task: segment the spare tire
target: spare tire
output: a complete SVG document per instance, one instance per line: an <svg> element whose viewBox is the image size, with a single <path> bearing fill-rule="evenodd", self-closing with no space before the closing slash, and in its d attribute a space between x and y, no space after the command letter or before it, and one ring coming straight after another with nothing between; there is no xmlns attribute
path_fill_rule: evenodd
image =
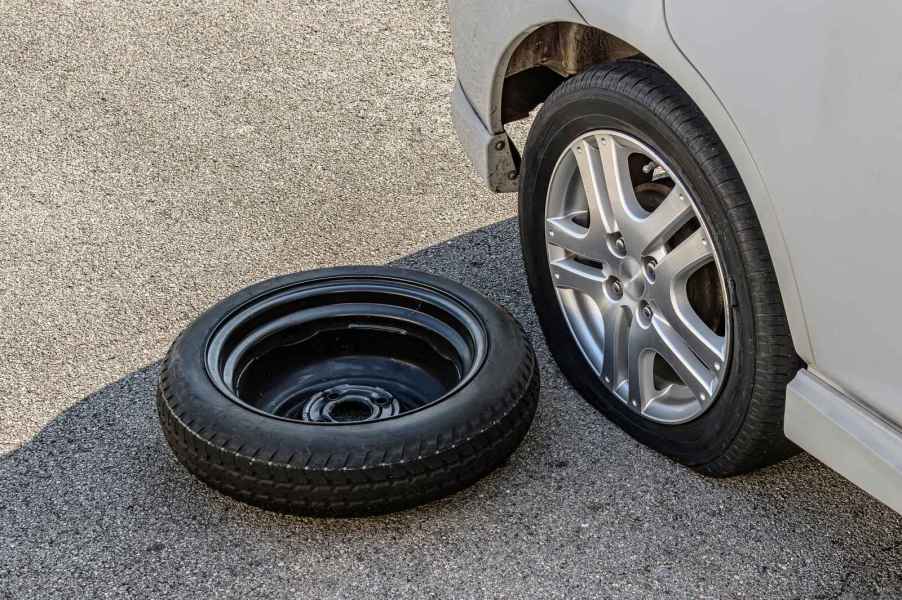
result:
<svg viewBox="0 0 902 600"><path fill-rule="evenodd" d="M402 269L379 267L338 267L283 276L244 289L206 311L177 338L164 361L157 396L158 412L166 438L179 461L201 480L238 500L280 512L317 516L363 516L405 509L458 491L501 465L520 443L534 416L539 388L539 375L533 350L520 325L505 310L469 288L440 277Z"/></svg>

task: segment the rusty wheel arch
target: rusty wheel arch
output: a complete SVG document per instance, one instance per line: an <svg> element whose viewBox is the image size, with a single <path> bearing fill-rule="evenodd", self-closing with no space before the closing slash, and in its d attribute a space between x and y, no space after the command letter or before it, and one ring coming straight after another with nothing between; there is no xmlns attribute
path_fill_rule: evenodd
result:
<svg viewBox="0 0 902 600"><path fill-rule="evenodd" d="M525 37L513 52L507 65L501 98L501 119L503 124L525 118L538 105L564 80L583 71L590 66L623 58L643 56L641 52L626 42L597 28L577 23L557 22L543 25Z"/></svg>

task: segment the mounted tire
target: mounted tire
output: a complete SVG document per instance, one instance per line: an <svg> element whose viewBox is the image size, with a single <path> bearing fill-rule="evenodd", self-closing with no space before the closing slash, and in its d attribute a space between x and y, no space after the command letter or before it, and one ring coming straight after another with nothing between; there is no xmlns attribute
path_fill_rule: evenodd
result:
<svg viewBox="0 0 902 600"><path fill-rule="evenodd" d="M500 466L520 443L534 417L539 389L539 376L534 353L521 327L505 310L475 292L444 278L395 268L343 267L288 275L258 284L235 294L202 314L174 343L163 364L157 398L158 413L167 440L181 464L212 487L239 500L270 510L301 515L342 517L372 515L408 508L458 491Z"/></svg>
<svg viewBox="0 0 902 600"><path fill-rule="evenodd" d="M633 437L664 454L711 476L733 475L775 462L797 451L782 432L786 385L801 366L794 352L775 274L759 223L737 170L708 121L680 87L656 65L630 60L597 66L563 83L545 102L529 132L519 193L521 239L531 292L547 342L560 368L582 396Z"/></svg>

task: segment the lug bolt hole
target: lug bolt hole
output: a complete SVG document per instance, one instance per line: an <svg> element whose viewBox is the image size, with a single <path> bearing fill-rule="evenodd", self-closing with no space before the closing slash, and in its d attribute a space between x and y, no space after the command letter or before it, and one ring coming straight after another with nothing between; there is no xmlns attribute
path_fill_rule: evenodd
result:
<svg viewBox="0 0 902 600"><path fill-rule="evenodd" d="M652 283L655 281L655 273L657 266L657 261L653 258L650 257L645 260L644 265L644 270L647 280Z"/></svg>
<svg viewBox="0 0 902 600"><path fill-rule="evenodd" d="M618 299L622 297L623 293L623 285L619 280L612 278L609 284L609 290L611 295L614 299Z"/></svg>

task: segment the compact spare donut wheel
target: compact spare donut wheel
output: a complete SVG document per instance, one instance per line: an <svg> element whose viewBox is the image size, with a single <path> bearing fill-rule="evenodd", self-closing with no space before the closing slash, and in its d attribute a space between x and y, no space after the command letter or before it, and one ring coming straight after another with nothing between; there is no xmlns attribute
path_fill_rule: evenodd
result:
<svg viewBox="0 0 902 600"><path fill-rule="evenodd" d="M158 413L167 439L180 462L207 484L242 501L273 510L304 515L345 516L377 514L410 507L450 494L476 481L500 465L520 443L533 418L540 386L534 353L521 327L506 310L470 289L447 279L414 271L383 267L341 267L293 274L254 285L231 296L205 312L177 338L164 361L157 398Z"/></svg>

